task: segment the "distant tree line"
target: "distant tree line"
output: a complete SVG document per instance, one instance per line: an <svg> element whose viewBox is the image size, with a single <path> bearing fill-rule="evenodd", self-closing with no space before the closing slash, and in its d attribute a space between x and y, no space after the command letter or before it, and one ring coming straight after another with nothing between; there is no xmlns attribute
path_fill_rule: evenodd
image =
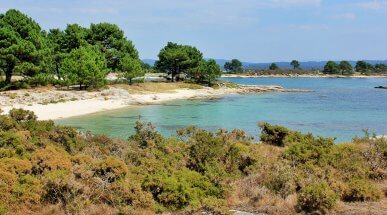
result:
<svg viewBox="0 0 387 215"><path fill-rule="evenodd" d="M325 74L350 76L356 72L364 75L377 74L387 73L387 65L383 64L377 64L373 65L367 62L362 60L357 62L355 67L352 66L350 62L344 60L337 63L333 61L329 61L326 63L322 72ZM224 67L227 72L234 73L238 73L243 72L242 63L238 59L234 59L231 61L225 63ZM300 62L296 60L292 60L290 63L294 71L300 71L302 70ZM273 71L284 71L275 63L271 63L268 68L268 70ZM248 71L253 71L251 70L245 70Z"/></svg>
<svg viewBox="0 0 387 215"><path fill-rule="evenodd" d="M354 71L364 75L368 75L374 73L386 73L387 71L387 65L383 64L377 64L373 65L365 61L357 61L356 66L353 68L351 64L347 61L341 61L341 62L337 64L336 62L332 61L328 61L324 67L323 73L328 74L349 75L354 75Z"/></svg>
<svg viewBox="0 0 387 215"><path fill-rule="evenodd" d="M32 83L41 84L53 83L68 86L77 84L81 88L98 88L106 84L106 76L111 72L117 73L119 77L126 80L131 84L134 78L143 76L145 72L158 70L172 75L171 81L176 80L176 74L185 73L198 82L207 82L211 84L221 73L221 69L213 60L205 61L201 52L194 47L170 43L160 51L159 58L154 67L144 63L139 59L139 54L132 42L126 38L123 31L117 25L108 23L91 24L88 29L77 24L68 24L64 30L58 29L42 30L39 24L31 18L17 10L12 9L0 15L0 73L5 74L5 80L2 81L1 88L5 88L12 85L11 80L14 75L21 75Z"/></svg>

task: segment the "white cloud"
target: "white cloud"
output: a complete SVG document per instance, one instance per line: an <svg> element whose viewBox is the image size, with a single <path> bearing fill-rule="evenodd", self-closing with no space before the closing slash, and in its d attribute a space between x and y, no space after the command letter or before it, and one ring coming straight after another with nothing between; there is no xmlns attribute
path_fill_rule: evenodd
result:
<svg viewBox="0 0 387 215"><path fill-rule="evenodd" d="M387 0L374 0L372 1L368 1L357 3L357 6L364 9L378 10L383 9L387 9Z"/></svg>
<svg viewBox="0 0 387 215"><path fill-rule="evenodd" d="M355 20L357 17L355 13L341 13L343 14L338 14L331 16L336 19L347 20Z"/></svg>
<svg viewBox="0 0 387 215"><path fill-rule="evenodd" d="M288 27L291 29L296 29L306 31L318 31L329 30L329 27L327 25L321 24L315 24L311 25L307 24L302 24L298 25L289 25Z"/></svg>
<svg viewBox="0 0 387 215"><path fill-rule="evenodd" d="M71 11L76 12L78 12L84 14L115 14L119 13L117 12L119 11L113 8L72 8Z"/></svg>
<svg viewBox="0 0 387 215"><path fill-rule="evenodd" d="M268 5L269 5L273 7L281 7L298 6L320 6L321 4L321 0L268 0Z"/></svg>

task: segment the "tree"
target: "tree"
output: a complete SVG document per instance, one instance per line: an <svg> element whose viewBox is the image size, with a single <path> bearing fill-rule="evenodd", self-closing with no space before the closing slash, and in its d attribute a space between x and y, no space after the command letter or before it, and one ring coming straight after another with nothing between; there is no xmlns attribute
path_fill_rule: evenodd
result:
<svg viewBox="0 0 387 215"><path fill-rule="evenodd" d="M373 68L373 66L371 64L364 61L357 61L355 68L356 71L361 73L364 74L368 74L372 72Z"/></svg>
<svg viewBox="0 0 387 215"><path fill-rule="evenodd" d="M352 75L353 73L353 68L351 64L347 61L341 61L339 65L340 70L342 75Z"/></svg>
<svg viewBox="0 0 387 215"><path fill-rule="evenodd" d="M231 62L226 62L224 66L224 67L226 70L226 71L234 73L238 73L242 71L243 70L242 67L242 63L237 59L232 59Z"/></svg>
<svg viewBox="0 0 387 215"><path fill-rule="evenodd" d="M340 72L340 68L338 64L333 61L328 61L324 67L324 71L322 71L326 74L338 74Z"/></svg>
<svg viewBox="0 0 387 215"><path fill-rule="evenodd" d="M201 62L200 69L203 79L207 81L209 86L211 86L213 81L217 79L216 78L220 77L222 73L221 67L217 64L215 60L211 59L207 61L204 60Z"/></svg>
<svg viewBox="0 0 387 215"><path fill-rule="evenodd" d="M76 49L72 50L69 54L63 61L61 69L65 79L67 81L70 83L74 83L79 84L81 90L83 85L94 88L98 88L104 85L106 81L107 69L107 65L105 57L99 50L97 47L88 45L86 46L82 46Z"/></svg>
<svg viewBox="0 0 387 215"><path fill-rule="evenodd" d="M108 23L101 23L97 24L91 24L89 33L87 41L92 45L96 45L101 47L101 51L105 54L108 64L108 68L114 71L118 69L121 60L124 56L128 54L134 59L138 59L138 52L135 48L131 41L127 39L124 35L124 33L117 25Z"/></svg>
<svg viewBox="0 0 387 215"><path fill-rule="evenodd" d="M80 47L88 44L86 40L87 37L89 33L89 30L77 24L68 24L65 30L64 31L65 35L64 36L64 44L62 44L64 50L68 53L72 52L71 51Z"/></svg>
<svg viewBox="0 0 387 215"><path fill-rule="evenodd" d="M296 60L292 60L290 64L292 67L293 65L293 69L295 69L293 70L300 69L300 65L299 61Z"/></svg>
<svg viewBox="0 0 387 215"><path fill-rule="evenodd" d="M375 72L378 73L386 73L387 71L387 65L383 64L375 64L374 69L375 67Z"/></svg>
<svg viewBox="0 0 387 215"><path fill-rule="evenodd" d="M5 82L10 84L13 73L17 72L25 76L32 76L45 69L44 57L47 53L48 49L47 44L40 27L39 24L24 14L17 10L12 9L8 11L0 16L0 64L6 76Z"/></svg>
<svg viewBox="0 0 387 215"><path fill-rule="evenodd" d="M160 52L158 56L159 58L155 64L156 68L171 75L171 81L174 82L176 75L182 72L187 72L192 69L198 67L203 58L202 53L195 47L190 46L186 45L180 45L175 43L169 42Z"/></svg>
<svg viewBox="0 0 387 215"><path fill-rule="evenodd" d="M121 60L119 65L118 67L121 73L121 77L122 77L129 81L129 84L132 84L132 79L138 77L142 76L145 74L145 70L142 67L141 61L137 59L131 58L133 57L128 54L126 54Z"/></svg>
<svg viewBox="0 0 387 215"><path fill-rule="evenodd" d="M276 63L272 63L269 67L270 70L278 70L279 68Z"/></svg>
<svg viewBox="0 0 387 215"><path fill-rule="evenodd" d="M51 69L60 81L62 77L62 75L60 74L60 70L61 64L66 54L65 33L59 29L52 29L48 32L47 36L49 43L50 48L51 46Z"/></svg>

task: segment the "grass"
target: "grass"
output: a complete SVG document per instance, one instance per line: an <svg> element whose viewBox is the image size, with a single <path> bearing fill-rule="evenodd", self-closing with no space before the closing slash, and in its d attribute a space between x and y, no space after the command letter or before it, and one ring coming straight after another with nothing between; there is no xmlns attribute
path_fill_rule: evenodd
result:
<svg viewBox="0 0 387 215"><path fill-rule="evenodd" d="M148 92L156 93L169 92L180 89L190 89L194 90L195 89L199 89L203 88L201 85L189 83L179 82L172 83L156 82L147 82L143 83L136 83L132 85L122 84L118 84L112 85L117 88L124 89L131 93L140 93L138 94L145 93L150 93Z"/></svg>
<svg viewBox="0 0 387 215"><path fill-rule="evenodd" d="M57 100L51 99L53 100L46 100L38 104L46 105L51 104L63 103L68 101L70 100L62 99ZM75 98L71 99L70 101L74 101L76 100L72 100Z"/></svg>
<svg viewBox="0 0 387 215"><path fill-rule="evenodd" d="M3 94L4 95L10 98L10 99L14 99L17 98L17 93L8 92Z"/></svg>

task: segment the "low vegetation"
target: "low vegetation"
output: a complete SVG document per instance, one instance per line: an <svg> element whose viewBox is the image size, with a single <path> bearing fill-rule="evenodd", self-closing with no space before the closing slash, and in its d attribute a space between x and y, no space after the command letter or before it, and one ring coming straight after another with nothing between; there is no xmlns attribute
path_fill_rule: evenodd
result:
<svg viewBox="0 0 387 215"><path fill-rule="evenodd" d="M176 136L167 138L158 133L152 124L138 122L135 128L136 132L126 140L112 139L105 136L88 133L80 134L74 128L56 125L51 121L38 121L33 112L14 108L8 115L0 115L0 210L2 214L56 214L60 213L75 214L99 214L103 213L148 214L167 212L180 213L192 213L211 212L215 214L228 214L230 209L235 209L273 214L292 214L298 212L315 213L330 213L339 209L339 202L357 202L378 201L385 198L386 190L381 189L386 182L387 140L367 137L354 139L351 143L336 145L331 138L315 137L311 134L304 134L264 123L259 124L263 132L261 143L256 143L241 130L210 132L194 127L178 130Z"/></svg>
<svg viewBox="0 0 387 215"><path fill-rule="evenodd" d="M144 83L136 83L131 85L121 84L114 84L114 88L124 89L131 93L136 93L140 94L145 93L154 93L169 92L180 89L200 89L204 87L198 84L182 82L169 83L161 82L146 82Z"/></svg>

